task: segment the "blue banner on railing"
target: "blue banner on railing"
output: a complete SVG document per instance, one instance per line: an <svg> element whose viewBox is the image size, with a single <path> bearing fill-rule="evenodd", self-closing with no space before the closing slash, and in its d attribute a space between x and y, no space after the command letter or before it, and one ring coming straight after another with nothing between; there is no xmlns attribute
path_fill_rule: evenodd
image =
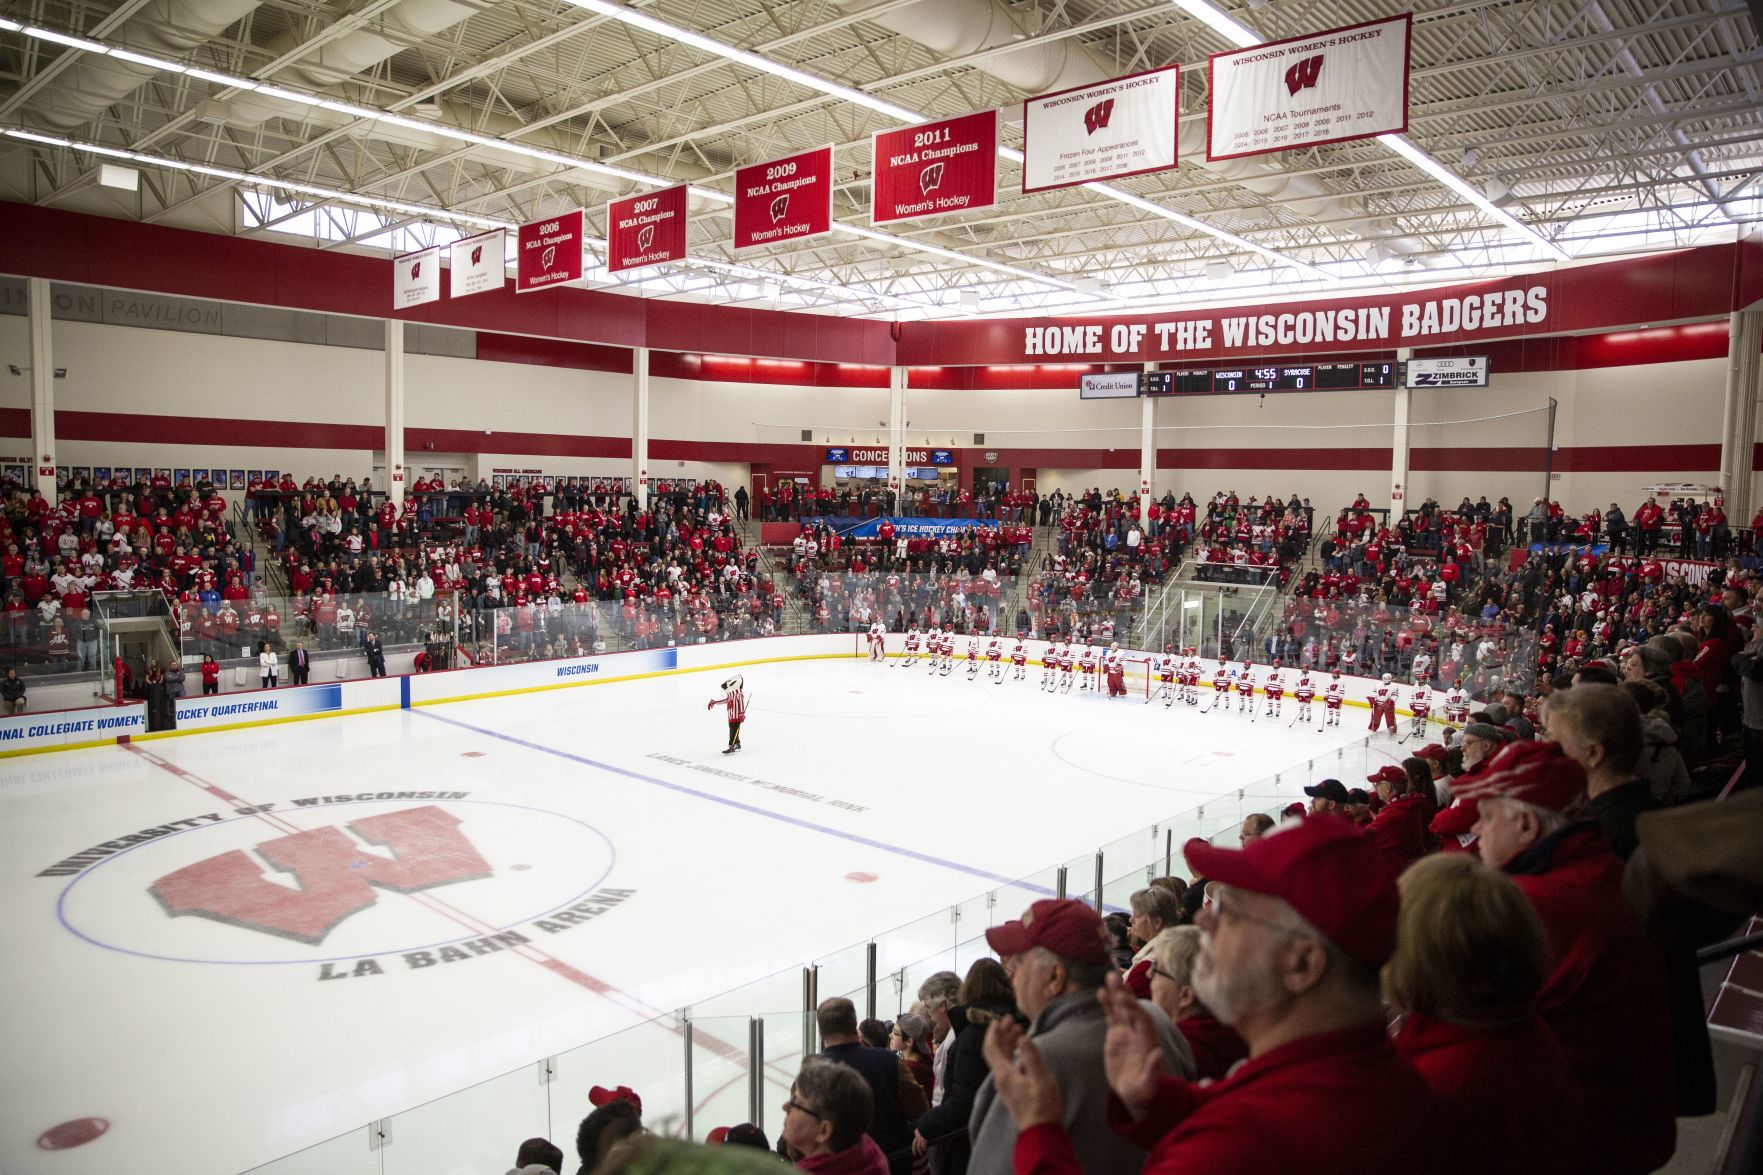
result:
<svg viewBox="0 0 1763 1175"><path fill-rule="evenodd" d="M1527 547L1531 553L1545 553L1549 554L1570 553L1586 554L1594 557L1601 556L1610 550L1607 543L1576 543L1563 541L1552 543L1533 542Z"/></svg>
<svg viewBox="0 0 1763 1175"><path fill-rule="evenodd" d="M811 517L804 519L805 523L816 526L825 523L842 537L854 539L876 538L880 526L884 521L893 523L896 538L939 538L968 530L982 528L997 529L1000 525L998 521L990 519L941 518L889 516L874 518L839 517Z"/></svg>

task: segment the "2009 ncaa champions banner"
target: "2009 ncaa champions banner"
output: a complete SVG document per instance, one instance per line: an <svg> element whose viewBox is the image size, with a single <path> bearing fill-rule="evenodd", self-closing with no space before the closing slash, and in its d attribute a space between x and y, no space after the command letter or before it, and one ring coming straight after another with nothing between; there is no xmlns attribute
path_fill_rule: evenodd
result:
<svg viewBox="0 0 1763 1175"><path fill-rule="evenodd" d="M1177 165L1177 125L1179 102L1179 66L1169 67L1032 98L1024 102L1024 154L1022 190L1026 193L1169 169Z"/></svg>
<svg viewBox="0 0 1763 1175"><path fill-rule="evenodd" d="M1402 132L1407 129L1412 14L1392 18L1212 55L1209 62L1208 159L1218 160Z"/></svg>
<svg viewBox="0 0 1763 1175"><path fill-rule="evenodd" d="M830 145L795 155L737 169L735 176L734 230L733 247L737 250L818 236L832 229L833 149Z"/></svg>

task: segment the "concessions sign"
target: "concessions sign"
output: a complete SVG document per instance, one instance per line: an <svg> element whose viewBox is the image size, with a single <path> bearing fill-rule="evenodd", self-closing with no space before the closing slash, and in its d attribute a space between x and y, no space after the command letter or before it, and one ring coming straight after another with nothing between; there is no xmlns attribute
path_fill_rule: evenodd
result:
<svg viewBox="0 0 1763 1175"><path fill-rule="evenodd" d="M873 175L871 220L878 224L990 207L996 203L997 112L992 110L937 122L876 133L872 140Z"/></svg>
<svg viewBox="0 0 1763 1175"><path fill-rule="evenodd" d="M1022 191L1032 192L1170 169L1177 165L1177 127L1179 100L1179 66L1169 67L1028 99L1024 104L1024 154Z"/></svg>
<svg viewBox="0 0 1763 1175"><path fill-rule="evenodd" d="M1209 63L1208 159L1219 160L1403 132L1407 129L1410 62L1411 13L1397 17L1213 55Z"/></svg>
<svg viewBox="0 0 1763 1175"><path fill-rule="evenodd" d="M830 145L791 156L738 169L736 173L733 248L742 249L805 239L830 232L832 220L832 149Z"/></svg>
<svg viewBox="0 0 1763 1175"><path fill-rule="evenodd" d="M440 277L440 247L433 247L399 256L394 259L394 287L393 296L394 310L404 310L439 300L441 296Z"/></svg>
<svg viewBox="0 0 1763 1175"><path fill-rule="evenodd" d="M584 274L584 241L585 215L580 209L553 218L521 225L518 230L517 292L526 293L580 281Z"/></svg>
<svg viewBox="0 0 1763 1175"><path fill-rule="evenodd" d="M680 185L660 191L611 201L607 205L607 269L612 272L631 270L683 259L686 255L687 229L687 185Z"/></svg>
<svg viewBox="0 0 1763 1175"><path fill-rule="evenodd" d="M449 247L450 261L450 296L454 298L501 290L505 284L506 230L495 229L488 232L456 241Z"/></svg>

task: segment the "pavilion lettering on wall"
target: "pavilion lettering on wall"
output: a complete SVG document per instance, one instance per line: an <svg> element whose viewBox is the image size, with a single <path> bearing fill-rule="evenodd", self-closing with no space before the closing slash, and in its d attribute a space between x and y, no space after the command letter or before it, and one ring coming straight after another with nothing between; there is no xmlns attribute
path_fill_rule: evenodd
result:
<svg viewBox="0 0 1763 1175"><path fill-rule="evenodd" d="M1148 358L1176 354L1341 344L1420 345L1445 336L1540 325L1548 318L1548 288L1541 285L1527 288L1498 290L1456 298L1408 301L1322 310L1298 310L1242 315L1221 314L1164 321L1038 325L1024 327L1023 352L1027 357L1096 356L1111 358Z"/></svg>

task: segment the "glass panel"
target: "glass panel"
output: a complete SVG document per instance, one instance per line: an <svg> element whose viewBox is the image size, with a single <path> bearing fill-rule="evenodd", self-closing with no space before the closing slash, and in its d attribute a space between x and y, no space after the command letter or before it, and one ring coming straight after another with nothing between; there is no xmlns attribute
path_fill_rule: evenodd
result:
<svg viewBox="0 0 1763 1175"><path fill-rule="evenodd" d="M568 1153L573 1152L573 1140L580 1123L594 1108L590 1099L592 1087L628 1086L642 1097L644 1126L656 1133L671 1134L684 1127L684 1024L676 1016L668 1016L627 1028L615 1034L561 1053L554 1061L554 1080L548 1088L552 1139ZM746 1046L744 1027L732 1046L744 1053ZM494 1164L480 1163L473 1171L495 1171ZM505 1156L498 1160L505 1165L511 1160ZM509 1135L502 1133L504 1147Z"/></svg>
<svg viewBox="0 0 1763 1175"><path fill-rule="evenodd" d="M449 1170L491 1170L510 1161L510 1149L528 1137L551 1137L552 1126L547 1086L542 1082L540 1065L531 1065L396 1115L391 1120L391 1143L380 1152L383 1175L420 1175ZM468 1062L463 1048L457 1058L462 1068Z"/></svg>
<svg viewBox="0 0 1763 1175"><path fill-rule="evenodd" d="M753 1022L748 1016L694 1019L690 1023L692 1038L692 1057L693 1139L702 1141L715 1127L736 1125L751 1118L749 1080L751 1070L750 1027Z"/></svg>
<svg viewBox="0 0 1763 1175"><path fill-rule="evenodd" d="M381 1175L381 1151L371 1150L369 1130L363 1127L250 1170L246 1175ZM505 1157L502 1162L511 1161Z"/></svg>

